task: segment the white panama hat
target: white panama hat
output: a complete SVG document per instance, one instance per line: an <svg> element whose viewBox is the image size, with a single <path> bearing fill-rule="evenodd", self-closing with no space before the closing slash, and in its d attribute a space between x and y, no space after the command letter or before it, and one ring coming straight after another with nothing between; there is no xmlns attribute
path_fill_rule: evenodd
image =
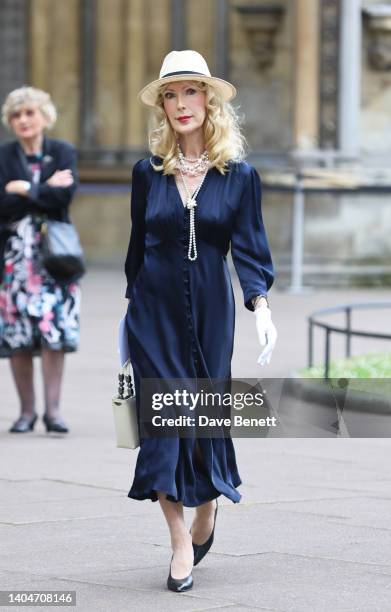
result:
<svg viewBox="0 0 391 612"><path fill-rule="evenodd" d="M228 101L235 97L236 93L236 88L230 83L222 79L211 76L207 63L201 54L193 50L184 50L180 51L172 51L165 56L158 79L151 82L142 89L138 95L140 100L147 106L155 106L159 87L163 84L179 81L193 80L206 82L214 87L221 95L224 101Z"/></svg>

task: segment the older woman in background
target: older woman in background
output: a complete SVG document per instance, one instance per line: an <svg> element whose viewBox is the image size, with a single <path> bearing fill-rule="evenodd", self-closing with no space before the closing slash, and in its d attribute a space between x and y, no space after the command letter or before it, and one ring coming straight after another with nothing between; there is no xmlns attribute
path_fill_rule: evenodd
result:
<svg viewBox="0 0 391 612"><path fill-rule="evenodd" d="M57 113L48 93L32 87L22 87L10 92L2 107L2 121L14 134L17 139L0 147L0 356L10 358L11 367L20 401L21 415L12 426L10 432L23 433L33 430L37 418L33 377L33 356L40 354L44 384L45 411L43 419L47 431L65 433L69 431L60 413L59 402L65 352L77 351L79 338L80 289L76 282L59 283L43 268L41 249L41 226L45 218L69 222L68 210L77 186L76 151L69 143L47 138L43 131L55 124Z"/></svg>

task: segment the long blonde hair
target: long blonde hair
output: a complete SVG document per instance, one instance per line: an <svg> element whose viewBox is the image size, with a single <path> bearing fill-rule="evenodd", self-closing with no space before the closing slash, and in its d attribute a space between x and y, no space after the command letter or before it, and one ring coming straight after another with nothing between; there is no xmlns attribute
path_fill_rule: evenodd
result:
<svg viewBox="0 0 391 612"><path fill-rule="evenodd" d="M203 125L204 133L205 147L208 153L211 165L224 174L228 170L227 162L232 161L238 162L245 158L247 145L245 138L240 129L241 120L232 105L222 99L217 90L207 83L189 80L199 89L206 92L206 117ZM151 126L149 133L149 146L151 153L155 156L162 158L162 164L152 163L155 170L159 171L163 170L163 174L173 174L175 170L177 147L177 137L168 119L163 106L164 102L163 94L167 85L165 84L159 88L156 103L153 112Z"/></svg>

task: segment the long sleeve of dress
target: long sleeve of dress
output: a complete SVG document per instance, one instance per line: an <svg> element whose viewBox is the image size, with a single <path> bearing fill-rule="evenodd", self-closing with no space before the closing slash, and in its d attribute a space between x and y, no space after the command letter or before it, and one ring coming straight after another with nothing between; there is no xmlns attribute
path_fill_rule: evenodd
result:
<svg viewBox="0 0 391 612"><path fill-rule="evenodd" d="M274 277L273 265L262 217L261 206L261 183L258 173L253 167L250 170L235 219L231 237L231 253L234 265L239 278L244 298L244 306L252 312L254 308L251 299L258 295L266 294L273 283Z"/></svg>
<svg viewBox="0 0 391 612"><path fill-rule="evenodd" d="M142 160L135 164L132 174L131 201L131 232L125 265L125 272L127 280L127 287L125 297L129 299L131 296L132 286L142 263L144 258L145 242L145 218L146 196L146 188L145 177L141 167Z"/></svg>

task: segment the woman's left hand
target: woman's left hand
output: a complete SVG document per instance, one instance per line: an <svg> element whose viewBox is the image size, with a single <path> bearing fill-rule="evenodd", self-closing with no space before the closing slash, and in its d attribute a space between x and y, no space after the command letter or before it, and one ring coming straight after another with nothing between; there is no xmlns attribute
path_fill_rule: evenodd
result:
<svg viewBox="0 0 391 612"><path fill-rule="evenodd" d="M69 168L64 170L56 170L52 175L46 182L48 184L52 187L68 187L73 184L74 180L72 174L72 172Z"/></svg>
<svg viewBox="0 0 391 612"><path fill-rule="evenodd" d="M253 311L256 318L256 325L259 341L262 346L266 345L259 357L257 362L262 366L270 363L271 355L277 339L277 331L271 319L271 310L266 306L260 306Z"/></svg>
<svg viewBox="0 0 391 612"><path fill-rule="evenodd" d="M30 188L30 184L28 181L22 180L12 180L6 184L5 189L6 192L9 193L17 194L23 196L27 196L28 192Z"/></svg>

